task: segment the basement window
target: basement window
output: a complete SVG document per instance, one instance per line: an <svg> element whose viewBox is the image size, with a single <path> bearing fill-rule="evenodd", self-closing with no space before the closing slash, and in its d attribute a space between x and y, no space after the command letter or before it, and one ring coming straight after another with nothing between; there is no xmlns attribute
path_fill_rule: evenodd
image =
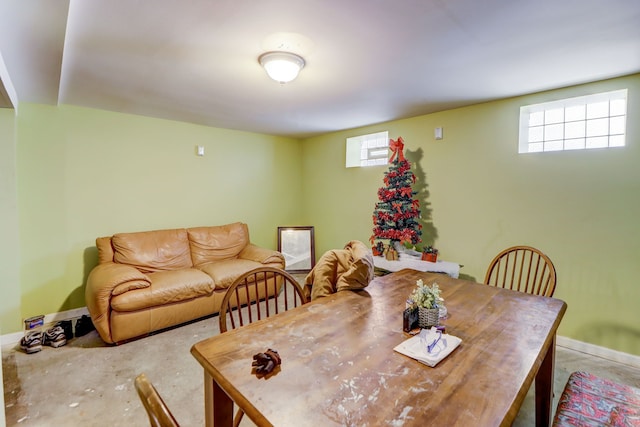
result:
<svg viewBox="0 0 640 427"><path fill-rule="evenodd" d="M615 91L572 98L521 107L520 112L519 153L528 153L554 151L625 147L627 96L627 89Z"/></svg>
<svg viewBox="0 0 640 427"><path fill-rule="evenodd" d="M382 165L388 164L388 152L389 142L388 131L346 138L346 167L364 167Z"/></svg>

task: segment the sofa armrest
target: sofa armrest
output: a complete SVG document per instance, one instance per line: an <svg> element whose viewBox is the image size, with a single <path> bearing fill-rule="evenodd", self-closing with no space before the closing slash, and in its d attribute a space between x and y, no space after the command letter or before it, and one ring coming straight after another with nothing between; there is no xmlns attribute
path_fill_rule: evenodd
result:
<svg viewBox="0 0 640 427"><path fill-rule="evenodd" d="M151 286L151 279L145 274L131 266L109 262L106 263L98 264L89 274L85 291L85 299L86 305L95 327L105 342L112 343L110 331L109 315L110 309L110 301L112 296L118 295L133 289L139 289Z"/></svg>
<svg viewBox="0 0 640 427"><path fill-rule="evenodd" d="M268 264L272 266L284 269L285 265L285 258L280 252L273 250L257 246L253 244L249 243L238 255L239 258L251 260L263 264Z"/></svg>

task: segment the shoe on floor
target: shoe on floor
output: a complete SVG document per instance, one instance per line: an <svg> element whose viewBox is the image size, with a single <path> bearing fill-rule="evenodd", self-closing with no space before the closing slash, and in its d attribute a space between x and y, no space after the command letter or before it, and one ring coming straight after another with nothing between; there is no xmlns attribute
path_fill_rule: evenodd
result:
<svg viewBox="0 0 640 427"><path fill-rule="evenodd" d="M20 348L28 354L36 353L42 350L42 344L43 332L30 332L20 340Z"/></svg>
<svg viewBox="0 0 640 427"><path fill-rule="evenodd" d="M44 344L56 348L60 347L65 345L67 341L64 330L61 326L55 326L52 328L47 330L44 334Z"/></svg>
<svg viewBox="0 0 640 427"><path fill-rule="evenodd" d="M68 341L69 340L73 338L73 330L72 321L70 320L63 320L65 321L60 321L55 324L54 327L57 326L61 327L64 331L65 337Z"/></svg>
<svg viewBox="0 0 640 427"><path fill-rule="evenodd" d="M84 315L76 321L75 330L75 336L80 337L85 335L95 329L91 319L88 315Z"/></svg>

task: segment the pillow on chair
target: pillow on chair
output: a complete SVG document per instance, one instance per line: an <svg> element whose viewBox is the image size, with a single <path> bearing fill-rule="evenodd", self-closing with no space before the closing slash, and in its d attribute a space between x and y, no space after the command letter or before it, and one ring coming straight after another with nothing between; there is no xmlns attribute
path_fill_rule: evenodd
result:
<svg viewBox="0 0 640 427"><path fill-rule="evenodd" d="M374 267L372 255L368 247L359 241L351 241L344 247L351 252L351 263L348 269L338 279L336 285L337 291L348 290L357 290L365 288L370 283L374 276Z"/></svg>
<svg viewBox="0 0 640 427"><path fill-rule="evenodd" d="M365 288L373 278L374 274L373 258L371 253L366 245L359 241L354 240L347 243L343 249L332 250L325 252L305 279L305 291L311 300L329 295L338 291L347 290L357 290Z"/></svg>

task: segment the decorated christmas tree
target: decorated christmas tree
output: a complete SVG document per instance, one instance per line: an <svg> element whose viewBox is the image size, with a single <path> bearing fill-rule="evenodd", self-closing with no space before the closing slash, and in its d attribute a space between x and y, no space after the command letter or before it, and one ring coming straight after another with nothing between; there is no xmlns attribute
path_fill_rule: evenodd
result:
<svg viewBox="0 0 640 427"><path fill-rule="evenodd" d="M422 225L418 222L420 215L420 205L419 200L413 197L418 193L412 190L412 186L416 181L416 177L412 171L410 162L405 159L403 152L404 144L401 136L396 140L390 140L392 155L389 161L390 165L389 169L384 176L384 187L379 188L378 193L379 202L376 203L373 215L374 229L370 240L375 251L382 253L385 248L385 242L388 242L388 247L395 248L397 243L414 245L421 242L421 231Z"/></svg>

